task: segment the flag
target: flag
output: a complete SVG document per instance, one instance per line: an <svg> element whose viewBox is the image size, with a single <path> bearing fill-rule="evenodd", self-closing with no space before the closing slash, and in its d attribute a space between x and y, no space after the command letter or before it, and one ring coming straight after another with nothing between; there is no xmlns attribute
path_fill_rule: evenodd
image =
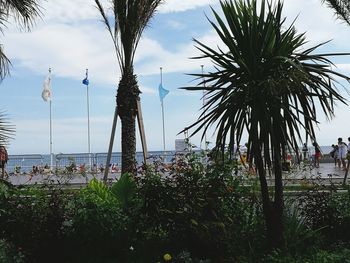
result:
<svg viewBox="0 0 350 263"><path fill-rule="evenodd" d="M163 102L163 100L169 92L170 91L164 88L163 87L161 83L159 86L159 93L160 101Z"/></svg>
<svg viewBox="0 0 350 263"><path fill-rule="evenodd" d="M43 84L43 88L42 95L43 100L46 102L51 100L51 74L49 73L46 78Z"/></svg>
<svg viewBox="0 0 350 263"><path fill-rule="evenodd" d="M82 82L84 85L89 85L89 81L87 77L83 79Z"/></svg>
<svg viewBox="0 0 350 263"><path fill-rule="evenodd" d="M89 85L88 72L86 69L86 76L82 81L83 84L87 86Z"/></svg>

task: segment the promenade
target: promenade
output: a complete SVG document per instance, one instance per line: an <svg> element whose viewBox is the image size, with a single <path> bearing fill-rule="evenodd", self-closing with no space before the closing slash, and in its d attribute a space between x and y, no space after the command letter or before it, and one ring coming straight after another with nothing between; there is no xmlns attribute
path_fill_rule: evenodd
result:
<svg viewBox="0 0 350 263"><path fill-rule="evenodd" d="M296 166L292 167L291 171L283 173L283 178L285 185L292 184L299 184L306 181L318 181L327 184L333 183L334 184L342 184L345 173L345 171L335 166L334 163L321 163L319 169L311 166L305 165ZM77 186L82 186L84 185L94 178L102 181L103 175L102 173L89 174L89 173L84 174L76 172L71 174L62 174L58 175L46 173L47 174L35 174L35 175L27 173L23 174L10 174L7 180L14 185L29 185L40 184L71 185L72 187ZM120 173L109 173L108 180L110 182L114 182L120 177ZM273 174L271 177L266 177L271 184L273 183ZM240 174L243 176L245 175L244 169ZM251 177L256 175L250 175Z"/></svg>

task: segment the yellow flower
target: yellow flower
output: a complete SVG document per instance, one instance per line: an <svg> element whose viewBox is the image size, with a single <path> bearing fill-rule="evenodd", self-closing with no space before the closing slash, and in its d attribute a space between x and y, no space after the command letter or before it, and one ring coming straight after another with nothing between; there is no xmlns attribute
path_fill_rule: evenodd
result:
<svg viewBox="0 0 350 263"><path fill-rule="evenodd" d="M170 254L166 253L166 255L165 253L163 257L165 261L170 261L172 258Z"/></svg>

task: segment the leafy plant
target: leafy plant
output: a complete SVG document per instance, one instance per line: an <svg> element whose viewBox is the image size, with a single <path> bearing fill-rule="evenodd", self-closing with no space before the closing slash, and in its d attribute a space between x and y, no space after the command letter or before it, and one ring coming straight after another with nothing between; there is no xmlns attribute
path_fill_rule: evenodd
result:
<svg viewBox="0 0 350 263"><path fill-rule="evenodd" d="M112 194L114 195L120 204L122 208L123 209L127 209L132 203L135 197L136 193L136 186L135 182L132 177L130 173L124 173L126 174L122 174L118 181L112 185L111 189L110 189Z"/></svg>

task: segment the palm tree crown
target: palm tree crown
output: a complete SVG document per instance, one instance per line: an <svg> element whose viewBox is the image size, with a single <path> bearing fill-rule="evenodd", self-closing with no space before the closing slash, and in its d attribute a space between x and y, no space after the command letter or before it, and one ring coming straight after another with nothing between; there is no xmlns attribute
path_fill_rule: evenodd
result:
<svg viewBox="0 0 350 263"><path fill-rule="evenodd" d="M111 1L111 10L113 10L114 18L114 22L111 23L104 8L99 0L95 0L98 8L103 18L103 20L111 36L114 43L121 72L123 73L125 69L130 69L133 65L133 61L137 47L143 31L154 14L156 9L163 0L139 0L117 1L118 0Z"/></svg>
<svg viewBox="0 0 350 263"><path fill-rule="evenodd" d="M314 125L317 121L316 105L319 104L328 118L334 116L334 101L346 102L334 87L334 76L348 80L347 77L332 70L332 63L327 57L340 54L322 54L318 55L312 53L323 44L307 49L301 50L306 42L304 34L298 34L293 26L285 27L285 19L281 19L282 3L278 4L266 14L265 0L262 2L260 13L257 13L256 0L249 4L241 0L234 4L230 1L221 2L221 6L224 13L225 21L213 10L217 23L210 22L216 31L228 51L220 49L217 51L196 40L197 47L203 54L200 58L210 58L216 66L216 72L205 74L192 74L195 76L204 77L208 94L208 99L201 117L189 128L196 127L194 134L204 128L203 135L212 124L217 128L217 145L221 145L239 143L244 130L252 131L253 127L252 119L257 120L256 124L260 134L271 138L265 142L270 144L276 134L281 134L282 143L298 148L300 138L299 127L304 128L311 137L315 138ZM201 82L198 87L189 87L188 90L202 90Z"/></svg>

